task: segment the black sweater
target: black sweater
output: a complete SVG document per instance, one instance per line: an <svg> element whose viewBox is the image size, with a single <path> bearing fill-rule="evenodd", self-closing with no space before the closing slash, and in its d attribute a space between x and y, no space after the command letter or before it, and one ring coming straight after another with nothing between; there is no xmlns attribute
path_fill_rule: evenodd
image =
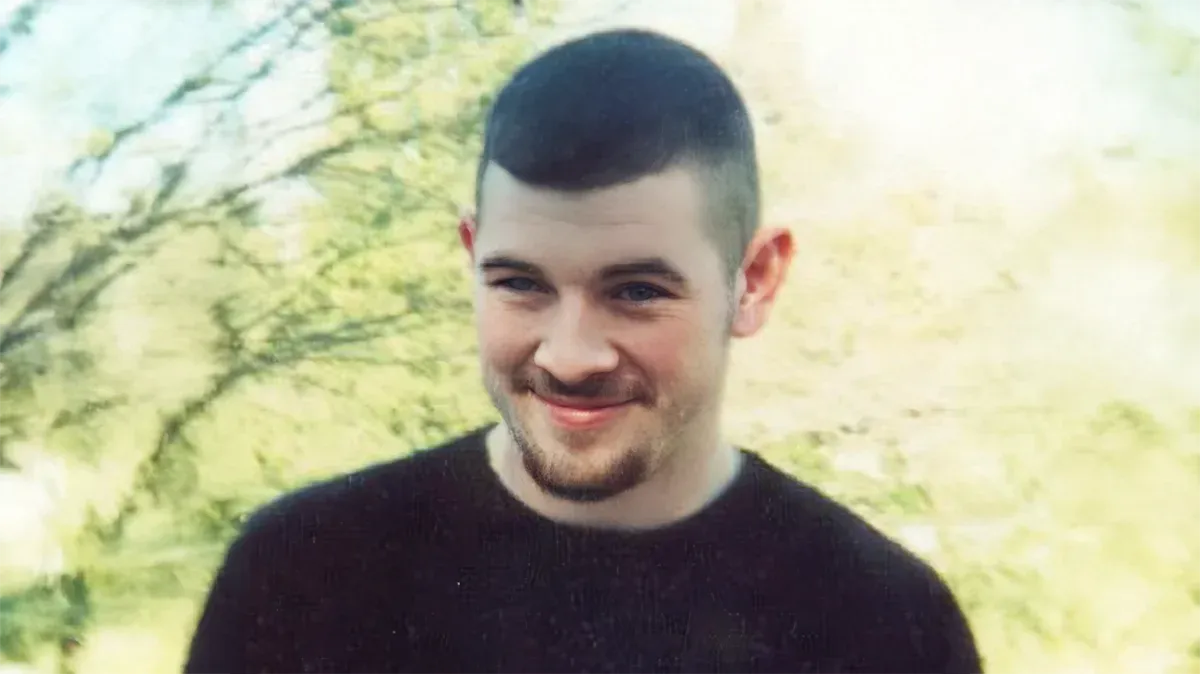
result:
<svg viewBox="0 0 1200 674"><path fill-rule="evenodd" d="M979 672L981 665L970 629L949 590L931 568L848 510L747 452L739 475L723 495L699 513L679 523L645 533L568 527L542 518L510 496L489 467L484 442L487 427L442 446L293 492L257 512L231 547L215 581L194 636L185 672L752 672Z"/></svg>

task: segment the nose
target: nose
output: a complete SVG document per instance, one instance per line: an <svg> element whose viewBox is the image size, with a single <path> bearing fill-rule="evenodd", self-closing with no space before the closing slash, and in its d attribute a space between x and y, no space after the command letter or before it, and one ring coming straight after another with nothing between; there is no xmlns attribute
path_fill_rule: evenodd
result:
<svg viewBox="0 0 1200 674"><path fill-rule="evenodd" d="M534 355L534 364L564 383L582 382L592 376L613 371L617 368L619 359L618 353L605 337L598 320L587 313L581 302L563 300L548 322L545 333Z"/></svg>

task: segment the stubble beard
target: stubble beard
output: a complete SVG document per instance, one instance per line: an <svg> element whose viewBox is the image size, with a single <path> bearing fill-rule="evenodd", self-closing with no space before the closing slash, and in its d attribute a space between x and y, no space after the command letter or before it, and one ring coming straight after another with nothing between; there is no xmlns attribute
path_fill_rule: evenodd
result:
<svg viewBox="0 0 1200 674"><path fill-rule="evenodd" d="M525 471L534 483L545 492L560 499L584 503L604 501L632 488L645 480L653 470L649 460L653 448L641 446L624 448L614 462L592 477L582 477L563 461L558 461L527 432L519 421L515 419L510 422L506 420L511 436L520 454Z"/></svg>
<svg viewBox="0 0 1200 674"><path fill-rule="evenodd" d="M625 446L615 448L616 454L602 467L590 466L582 467L568 456L556 456L555 452L567 452L568 448L553 450L540 443L530 428L531 419L523 420L516 403L516 396L525 396L532 400L532 392L506 387L493 372L485 377L485 386L506 427L519 454L525 472L536 486L549 495L574 502L589 503L610 499L647 481L663 463L675 453L689 426L708 407L699 399L657 409L644 402L632 403L657 416L663 426L654 431L643 431L644 437L624 438ZM547 438L551 442L566 444L573 439L586 443L596 440L593 434L584 432L567 439Z"/></svg>
<svg viewBox="0 0 1200 674"><path fill-rule="evenodd" d="M659 428L649 431L645 437L630 439L604 470L590 476L583 475L568 457L557 459L552 452L538 442L517 409L518 396L531 401L534 396L527 382L513 381L500 375L484 363L484 386L491 400L498 411L521 458L524 470L537 487L555 497L577 502L598 502L612 498L646 481L685 445L694 441L691 429L703 425L701 417L718 415L728 361L728 349L722 348L716 372L710 373L717 387L712 391L698 386L682 399L655 406L648 400L634 402L659 420ZM722 322L722 343L726 345L731 337L738 299L732 282L727 292L725 312ZM586 443L595 437L583 432L575 436Z"/></svg>

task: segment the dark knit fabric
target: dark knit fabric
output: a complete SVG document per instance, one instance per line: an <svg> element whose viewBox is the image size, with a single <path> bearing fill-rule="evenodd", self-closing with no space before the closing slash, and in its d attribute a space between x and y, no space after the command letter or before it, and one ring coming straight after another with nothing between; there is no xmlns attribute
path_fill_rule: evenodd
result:
<svg viewBox="0 0 1200 674"><path fill-rule="evenodd" d="M441 446L293 492L257 512L231 547L214 584L192 642L185 672L889 672L978 672L982 668L970 630L948 588L929 566L840 505L747 452L740 474L721 497L689 519L654 531L625 532L568 526L543 519L510 496L490 469L484 444L485 428Z"/></svg>

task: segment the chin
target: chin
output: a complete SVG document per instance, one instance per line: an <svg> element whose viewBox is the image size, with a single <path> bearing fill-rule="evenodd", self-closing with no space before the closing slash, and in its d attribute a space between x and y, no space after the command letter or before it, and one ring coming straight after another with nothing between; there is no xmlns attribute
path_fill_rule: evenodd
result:
<svg viewBox="0 0 1200 674"><path fill-rule="evenodd" d="M562 479L539 472L536 467L527 465L526 469L533 480L543 492L559 499L583 503L593 503L608 500L634 487L637 483L627 484L613 476L607 476L599 480L578 480Z"/></svg>
<svg viewBox="0 0 1200 674"><path fill-rule="evenodd" d="M628 442L621 442L615 428L583 433L571 433L564 436L538 421L531 425L522 423L519 432L514 434L527 473L544 491L558 497L578 501L597 501L612 497L636 486L649 477L651 462L645 452L630 448Z"/></svg>
<svg viewBox="0 0 1200 674"><path fill-rule="evenodd" d="M557 498L579 502L598 502L612 498L641 484L647 477L645 463L635 456L624 457L616 463L598 471L572 470L569 466L550 457L527 452L523 457L526 471L537 485L545 492Z"/></svg>

